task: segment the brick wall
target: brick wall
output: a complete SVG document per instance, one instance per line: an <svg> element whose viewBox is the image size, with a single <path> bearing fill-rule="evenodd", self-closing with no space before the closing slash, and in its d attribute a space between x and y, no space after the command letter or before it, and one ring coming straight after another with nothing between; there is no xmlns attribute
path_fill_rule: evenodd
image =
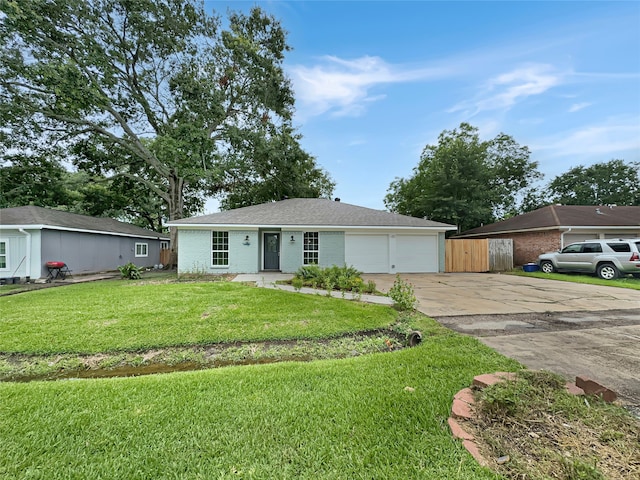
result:
<svg viewBox="0 0 640 480"><path fill-rule="evenodd" d="M553 231L528 232L518 233L502 234L487 236L490 238L508 238L513 239L513 256L514 266L523 265L527 263L536 262L539 255L543 253L556 251L560 249L561 235L559 231Z"/></svg>

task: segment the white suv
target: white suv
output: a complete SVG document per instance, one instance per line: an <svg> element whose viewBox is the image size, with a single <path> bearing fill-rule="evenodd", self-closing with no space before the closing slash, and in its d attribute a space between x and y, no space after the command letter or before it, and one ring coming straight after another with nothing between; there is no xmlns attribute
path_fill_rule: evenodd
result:
<svg viewBox="0 0 640 480"><path fill-rule="evenodd" d="M640 278L640 238L633 239L621 239L589 240L568 245L558 252L541 254L538 258L538 265L543 272L550 273L557 271L565 271L591 273L596 273L600 278L608 280L614 279L623 274L632 274L635 278Z"/></svg>

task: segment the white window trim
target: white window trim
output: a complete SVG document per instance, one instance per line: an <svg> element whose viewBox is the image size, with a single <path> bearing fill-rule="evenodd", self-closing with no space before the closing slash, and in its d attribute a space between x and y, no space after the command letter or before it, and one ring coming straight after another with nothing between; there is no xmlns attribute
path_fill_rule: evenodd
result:
<svg viewBox="0 0 640 480"><path fill-rule="evenodd" d="M138 242L135 243L135 248L134 252L136 258L141 258L150 256L148 254L149 249L148 247L148 243ZM140 255L138 248L140 247L144 247L144 254L140 253Z"/></svg>
<svg viewBox="0 0 640 480"><path fill-rule="evenodd" d="M229 264L230 252L229 248L230 242L230 236L229 231L223 230L211 230L211 258L210 256L211 263L211 268L216 269L225 268L229 268ZM227 233L227 250L213 250L213 235L216 233ZM227 252L227 264L214 264L213 261L214 252Z"/></svg>
<svg viewBox="0 0 640 480"><path fill-rule="evenodd" d="M10 270L10 266L9 245L9 241L6 239L0 239L0 243L4 243L5 245L5 253L3 254L5 258L5 262L6 266L3 268L0 267L0 271L8 271Z"/></svg>
<svg viewBox="0 0 640 480"><path fill-rule="evenodd" d="M302 260L302 265L320 265L320 232L316 231L309 231L303 232L302 239L303 243ZM315 233L317 236L317 250L307 250L304 240L306 233ZM305 263L305 252L317 252L317 263Z"/></svg>

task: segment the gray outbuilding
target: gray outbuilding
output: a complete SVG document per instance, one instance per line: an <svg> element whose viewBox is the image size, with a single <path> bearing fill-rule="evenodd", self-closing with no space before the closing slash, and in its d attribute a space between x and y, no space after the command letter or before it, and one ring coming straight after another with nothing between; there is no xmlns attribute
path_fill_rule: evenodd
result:
<svg viewBox="0 0 640 480"><path fill-rule="evenodd" d="M160 263L160 250L169 246L169 236L109 218L98 218L34 206L24 206L4 209L0 209L0 277L4 278L29 277L33 279L46 278L49 273L47 262L63 262L75 274L85 274L116 270L118 266L131 262L139 266L152 266Z"/></svg>

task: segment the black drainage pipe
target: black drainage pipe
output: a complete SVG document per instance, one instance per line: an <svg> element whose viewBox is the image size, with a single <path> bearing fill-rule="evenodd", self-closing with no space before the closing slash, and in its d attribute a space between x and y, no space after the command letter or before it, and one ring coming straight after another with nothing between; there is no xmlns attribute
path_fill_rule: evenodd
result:
<svg viewBox="0 0 640 480"><path fill-rule="evenodd" d="M413 347L419 344L422 340L422 336L421 332L417 331L412 331L408 336L407 342L409 347Z"/></svg>

